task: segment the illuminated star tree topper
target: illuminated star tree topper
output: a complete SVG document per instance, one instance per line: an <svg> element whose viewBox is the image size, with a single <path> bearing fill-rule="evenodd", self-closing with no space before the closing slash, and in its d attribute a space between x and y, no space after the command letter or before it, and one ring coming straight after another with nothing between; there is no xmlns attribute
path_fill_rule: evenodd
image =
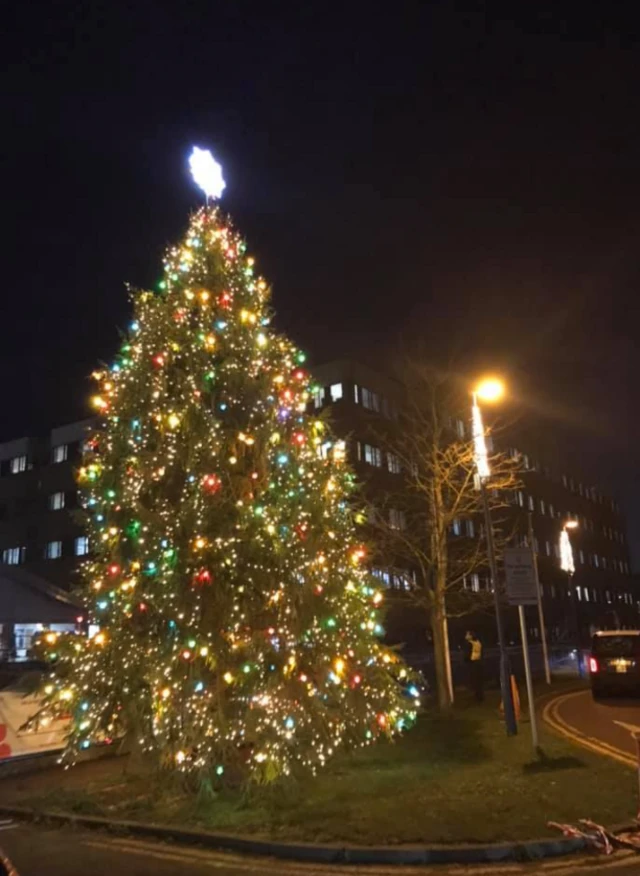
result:
<svg viewBox="0 0 640 876"><path fill-rule="evenodd" d="M222 168L212 155L211 151L194 146L189 159L189 163L192 176L197 185L201 188L207 197L216 200L220 198L226 186L222 173Z"/></svg>

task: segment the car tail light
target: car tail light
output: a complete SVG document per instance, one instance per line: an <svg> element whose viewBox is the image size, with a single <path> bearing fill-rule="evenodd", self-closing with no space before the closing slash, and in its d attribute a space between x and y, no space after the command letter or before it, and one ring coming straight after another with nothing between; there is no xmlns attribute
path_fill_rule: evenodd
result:
<svg viewBox="0 0 640 876"><path fill-rule="evenodd" d="M589 657L589 667L590 673L594 674L597 673L599 668L597 659L593 657Z"/></svg>

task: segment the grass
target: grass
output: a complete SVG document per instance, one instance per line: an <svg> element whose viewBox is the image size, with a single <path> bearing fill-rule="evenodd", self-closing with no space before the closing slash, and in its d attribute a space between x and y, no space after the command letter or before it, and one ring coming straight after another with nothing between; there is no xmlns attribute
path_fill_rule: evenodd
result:
<svg viewBox="0 0 640 876"><path fill-rule="evenodd" d="M521 723L519 736L507 739L494 694L486 705L461 704L449 717L424 714L416 727L397 744L380 744L349 756L338 757L322 774L295 787L255 792L248 797L226 792L213 800L199 801L177 792L150 793L148 781L125 774L121 759L84 764L64 773L54 772L9 780L0 791L2 802L128 819L164 822L227 832L290 840L379 844L482 842L533 838L551 833L546 827L547 820L574 822L583 816L608 825L628 820L635 812L637 780L632 770L578 748L541 728L541 754L533 756L528 723Z"/></svg>

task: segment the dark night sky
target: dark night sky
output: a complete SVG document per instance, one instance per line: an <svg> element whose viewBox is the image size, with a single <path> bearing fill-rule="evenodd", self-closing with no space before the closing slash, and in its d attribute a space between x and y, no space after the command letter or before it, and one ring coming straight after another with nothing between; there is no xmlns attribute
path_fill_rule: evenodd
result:
<svg viewBox="0 0 640 876"><path fill-rule="evenodd" d="M163 246L182 233L187 212L200 201L187 175L185 158L193 142L212 148L224 165L228 188L225 200L273 287L278 323L318 359L347 352L377 358L400 337L420 333L438 356L457 349L481 362L495 362L511 374L515 391L560 435L581 469L618 494L630 513L631 541L640 542L640 420L636 384L639 369L637 288L640 277L640 66L637 59L640 21L613 17L602 4L489 3L435 2L385 4L380 17L361 4L162 3L137 0L126 12L115 2L18 4L3 13L2 290L0 357L2 380L2 439L46 428L86 413L87 375L98 359L110 359L129 311L123 281L143 286L156 282Z"/></svg>

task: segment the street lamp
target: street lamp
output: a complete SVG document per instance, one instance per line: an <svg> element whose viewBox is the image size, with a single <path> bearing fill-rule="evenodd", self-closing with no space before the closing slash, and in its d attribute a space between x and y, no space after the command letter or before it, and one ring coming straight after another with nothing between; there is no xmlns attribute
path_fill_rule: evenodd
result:
<svg viewBox="0 0 640 876"><path fill-rule="evenodd" d="M573 551L568 531L577 529L579 525L578 520L567 520L563 525L560 533L559 546L561 569L568 575L569 593L573 607L574 621L576 629L578 652L578 667L580 672L580 656L579 652L581 643L579 615L576 589L572 586L572 579L575 572L575 565Z"/></svg>
<svg viewBox="0 0 640 876"><path fill-rule="evenodd" d="M506 646L498 586L498 576L492 523L485 482L491 474L481 411L478 399L490 402L498 401L505 393L504 383L496 377L490 377L481 381L472 392L472 433L474 448L474 459L476 471L476 485L481 495L484 515L490 571L493 587L500 659L500 680L502 699L504 704L506 731L509 736L518 734L511 686L509 660Z"/></svg>

